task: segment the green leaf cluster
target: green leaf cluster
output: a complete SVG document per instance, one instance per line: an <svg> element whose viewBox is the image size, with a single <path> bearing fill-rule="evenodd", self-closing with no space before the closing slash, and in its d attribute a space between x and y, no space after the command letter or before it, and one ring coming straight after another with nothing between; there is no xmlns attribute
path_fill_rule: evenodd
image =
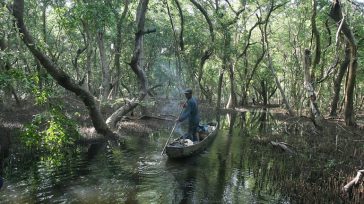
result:
<svg viewBox="0 0 364 204"><path fill-rule="evenodd" d="M21 70L11 69L12 70L8 70L1 72L0 73L0 89L2 89L11 84L15 81L20 80L22 80L24 77L23 72L22 74Z"/></svg>
<svg viewBox="0 0 364 204"><path fill-rule="evenodd" d="M34 115L32 122L24 127L21 134L21 141L26 145L38 149L42 149L51 151L55 151L60 149L65 146L73 144L80 136L77 130L78 127L74 121L65 115L60 106L54 106L49 112L45 112L40 114Z"/></svg>

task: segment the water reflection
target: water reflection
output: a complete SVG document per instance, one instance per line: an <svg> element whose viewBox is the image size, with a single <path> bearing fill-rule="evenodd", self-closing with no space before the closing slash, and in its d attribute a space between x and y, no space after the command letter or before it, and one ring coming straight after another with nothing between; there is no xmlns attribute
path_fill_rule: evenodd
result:
<svg viewBox="0 0 364 204"><path fill-rule="evenodd" d="M165 142L169 135L170 129L144 137L130 136L124 144L107 143L71 148L54 155L30 152L15 148L5 162L4 175L7 181L0 193L0 203L142 203L318 203L336 203L341 201L335 193L335 187L339 186L337 179L327 176L335 173L327 168L320 168L319 163L311 163L320 159L317 155L310 157L292 157L280 152L275 151L271 147L257 144L251 141L256 138L280 133L281 123L276 121L268 109L254 112L232 112L221 116L221 120L219 133L210 147L199 155L185 160L174 161L160 155ZM294 141L298 138L291 135L286 138L288 142ZM333 160L329 165L334 165Z"/></svg>

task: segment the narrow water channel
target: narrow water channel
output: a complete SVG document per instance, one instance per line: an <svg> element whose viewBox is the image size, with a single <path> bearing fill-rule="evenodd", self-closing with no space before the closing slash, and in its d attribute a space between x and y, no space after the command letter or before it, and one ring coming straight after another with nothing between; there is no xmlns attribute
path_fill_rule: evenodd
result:
<svg viewBox="0 0 364 204"><path fill-rule="evenodd" d="M340 202L339 198L328 191L317 182L312 182L312 188L318 188L315 198L305 195L305 192L297 192L299 185L307 185L307 178L303 184L297 181L305 176L302 166L296 164L303 162L299 158L275 151L270 146L258 145L250 141L252 138L274 133L278 131L279 124L269 112L260 111L251 113L236 113L224 115L221 119L221 125L217 136L209 148L199 155L183 160L170 160L165 156L161 156L161 151L169 135L169 129L143 137L130 136L124 144L107 144L91 149L81 146L50 155L36 154L19 149L11 149L11 156L5 160L4 171L5 182L3 187L0 191L0 203L240 203L309 203L318 197L317 203L333 203Z"/></svg>

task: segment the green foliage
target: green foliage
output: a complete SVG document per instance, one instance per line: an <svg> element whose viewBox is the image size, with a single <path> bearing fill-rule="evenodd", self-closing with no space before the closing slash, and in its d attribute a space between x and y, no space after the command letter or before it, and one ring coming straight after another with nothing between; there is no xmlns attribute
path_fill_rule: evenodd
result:
<svg viewBox="0 0 364 204"><path fill-rule="evenodd" d="M275 86L274 77L268 67L267 54L253 72L253 68L262 53L262 34L258 25L250 34L249 30L257 23L259 18L263 21L267 15L272 2L275 5L287 3L271 13L267 28L270 54L276 74L290 103L299 108L304 97L303 78L303 53L305 49L315 50L316 43L312 36L311 18L312 14L312 1L262 0L230 1L230 5L223 1L197 1L205 10L211 21L214 31L214 40L212 44L209 27L203 14L189 1L180 1L184 21L183 36L184 50L180 48L181 17L174 0L149 1L145 25L145 29L155 28L157 32L144 35L142 63L150 85L163 84L163 87L155 90L158 96L169 95L164 92L174 91L176 86L190 86L198 89L197 78L203 88L212 93L217 93L219 76L225 59L234 65L236 94L240 96L251 97L262 80L266 82L269 89ZM79 82L87 77L91 92L96 96L102 82L99 50L97 40L99 31L103 31L105 51L113 82L121 82L114 87L115 97L129 97L137 95L139 83L129 65L133 53L136 25L135 18L139 1L130 1L129 9L119 27L116 26L124 10L125 0L75 1L42 1L30 0L25 2L24 20L37 45L57 66ZM1 7L0 12L0 39L4 39L7 48L0 51L0 89L4 90L11 84L18 95L27 100L29 96L34 97L38 105L45 105L49 103L48 99L57 93L64 93L64 89L60 89L39 66L32 55L24 45L13 27L13 17L6 7ZM343 59L344 41L340 39L339 48L335 45L337 26L328 15L332 4L328 1L318 0L316 24L320 33L321 61L313 72L316 80L322 77L327 68L331 66L338 56L340 65ZM357 98L361 98L364 84L364 70L359 68L363 65L364 48L364 28L362 24L364 17L349 1L343 0L342 4L346 18L358 42ZM316 90L320 90L318 98L320 105L327 107L332 97L332 84L335 74L331 74L324 82L317 84ZM228 70L225 70L222 97L224 103L230 94ZM116 53L116 37L119 33L121 37L120 50L120 63L117 67L114 60ZM207 50L211 50L212 54L205 62L203 70L199 70L201 61ZM102 102L102 105L123 106L121 101ZM8 72L2 69L6 63L11 66ZM169 5L171 20L166 9L166 2ZM278 91L271 99L279 98ZM47 124L57 129L56 123ZM4 92L0 90L0 99Z"/></svg>
<svg viewBox="0 0 364 204"><path fill-rule="evenodd" d="M7 71L0 72L0 89L2 89L9 85L10 85L14 82L18 80L20 81L20 80L24 79L24 77L23 73L19 70L13 69L9 69L11 70L5 70Z"/></svg>
<svg viewBox="0 0 364 204"><path fill-rule="evenodd" d="M55 14L60 18L59 22L63 27L67 29L69 28L74 29L81 25L82 21L90 23L92 28L101 29L102 27L111 25L114 20L113 15L112 16L113 11L111 10L110 6L102 1L92 1L89 3L76 3L71 6L73 7L59 7L55 8Z"/></svg>
<svg viewBox="0 0 364 204"><path fill-rule="evenodd" d="M38 105L42 105L46 103L47 103L48 99L50 96L51 91L46 89L39 89L39 85L40 81L39 82L39 77L38 75L35 75L31 76L31 81L35 84L32 84L32 92L35 96L36 104Z"/></svg>
<svg viewBox="0 0 364 204"><path fill-rule="evenodd" d="M35 115L31 123L25 126L22 132L21 137L23 142L28 146L39 148L43 148L52 151L57 150L65 146L72 144L79 138L79 134L77 130L77 126L75 122L65 115L63 111L61 106L54 106L50 111Z"/></svg>

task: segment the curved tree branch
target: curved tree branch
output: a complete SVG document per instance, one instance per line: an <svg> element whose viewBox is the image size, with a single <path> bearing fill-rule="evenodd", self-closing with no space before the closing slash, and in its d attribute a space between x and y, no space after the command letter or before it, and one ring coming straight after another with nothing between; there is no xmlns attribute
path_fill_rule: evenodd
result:
<svg viewBox="0 0 364 204"><path fill-rule="evenodd" d="M190 0L203 15L205 18L207 23L208 23L211 39L212 42L216 41L215 40L214 30L212 22L208 15L207 11L198 3L197 2L196 0Z"/></svg>
<svg viewBox="0 0 364 204"><path fill-rule="evenodd" d="M13 7L13 15L15 18L17 27L19 31L22 36L23 41L31 52L39 61L42 65L53 78L60 85L66 89L76 94L84 103L89 111L90 116L93 124L97 132L104 135L108 138L115 138L116 136L108 127L103 119L102 115L98 107L94 98L91 93L81 87L62 70L58 68L56 64L51 61L48 56L41 52L41 50L37 47L36 43L24 24L23 16L24 8L24 0L14 0Z"/></svg>

